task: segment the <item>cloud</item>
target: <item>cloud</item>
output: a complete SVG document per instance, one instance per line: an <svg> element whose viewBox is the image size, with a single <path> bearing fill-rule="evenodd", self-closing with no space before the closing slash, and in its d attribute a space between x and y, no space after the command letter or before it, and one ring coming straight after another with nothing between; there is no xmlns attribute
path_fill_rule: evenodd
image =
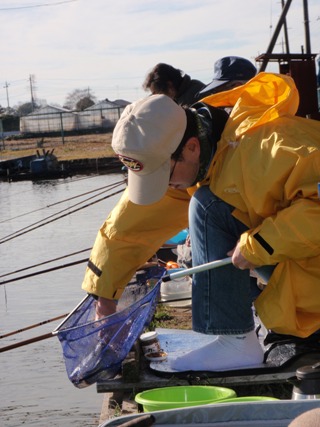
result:
<svg viewBox="0 0 320 427"><path fill-rule="evenodd" d="M9 96L11 105L27 101L30 97L28 82L30 74L34 74L36 81L36 95L50 103L63 103L68 93L77 88L89 87L99 99L121 97L131 101L144 95L141 86L146 73L158 62L166 62L205 82L210 82L213 72L213 63L222 56L231 55L243 56L254 62L255 57L266 51L281 12L278 0L247 0L243 2L236 0L205 0L198 2L187 0L118 0L113 2L104 0L80 0L58 4L57 0L45 0L46 7L20 8L41 3L29 0L7 0L0 3L0 34L2 42L2 59L0 63L0 74L4 82L9 82ZM304 34L302 2L293 2L288 14L288 27L291 52L299 53L304 42ZM312 51L317 53L320 49L319 9L318 0L309 0L309 10ZM0 93L0 105L6 106L6 94L4 88ZM280 52L284 48L282 34L274 51ZM2 10L6 7L15 8L10 10ZM269 71L276 71L273 65Z"/></svg>

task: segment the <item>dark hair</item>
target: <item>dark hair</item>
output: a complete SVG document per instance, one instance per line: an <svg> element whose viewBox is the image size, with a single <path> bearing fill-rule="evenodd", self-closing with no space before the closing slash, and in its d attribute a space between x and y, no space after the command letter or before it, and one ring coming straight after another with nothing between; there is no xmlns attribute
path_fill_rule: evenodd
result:
<svg viewBox="0 0 320 427"><path fill-rule="evenodd" d="M143 84L143 89L146 90L150 89L155 89L159 93L167 94L168 90L168 84L170 81L177 92L181 84L183 77L183 73L181 70L177 69L170 65L163 63L159 63L150 71L145 80Z"/></svg>
<svg viewBox="0 0 320 427"><path fill-rule="evenodd" d="M171 159L172 159L176 161L180 160L182 157L182 152L185 145L188 140L193 137L197 137L198 135L198 128L196 115L197 113L192 111L191 109L185 109L186 114L187 118L187 124L185 132L181 141L179 145L173 154L171 155Z"/></svg>

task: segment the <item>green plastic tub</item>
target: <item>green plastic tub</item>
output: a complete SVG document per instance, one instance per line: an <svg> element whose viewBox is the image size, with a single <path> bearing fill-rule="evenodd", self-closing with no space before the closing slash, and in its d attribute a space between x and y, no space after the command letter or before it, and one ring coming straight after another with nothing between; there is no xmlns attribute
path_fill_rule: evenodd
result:
<svg viewBox="0 0 320 427"><path fill-rule="evenodd" d="M162 410L187 407L191 406L204 405L221 401L230 398L235 398L236 394L234 390L228 388L213 386L179 386L175 387L167 387L148 390L140 393L135 396L135 401L143 406L144 412L148 412Z"/></svg>

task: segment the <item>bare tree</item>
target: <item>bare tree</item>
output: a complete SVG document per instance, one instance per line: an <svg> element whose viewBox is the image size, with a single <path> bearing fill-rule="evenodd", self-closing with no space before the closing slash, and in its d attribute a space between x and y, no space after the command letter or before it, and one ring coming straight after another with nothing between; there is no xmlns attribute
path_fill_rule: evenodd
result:
<svg viewBox="0 0 320 427"><path fill-rule="evenodd" d="M33 102L27 102L23 103L20 103L16 109L17 113L19 116L23 116L27 115L31 113L36 109L38 108L38 105Z"/></svg>
<svg viewBox="0 0 320 427"><path fill-rule="evenodd" d="M82 107L81 100L87 100L82 104L88 104L89 99L92 103L90 104L92 105L96 102L96 98L92 92L91 93L90 88L86 88L88 89L76 89L69 93L66 98L64 105L64 108L67 108L72 110L77 109L79 109L76 107ZM91 105L86 105L89 106Z"/></svg>
<svg viewBox="0 0 320 427"><path fill-rule="evenodd" d="M95 104L95 103L91 98L87 96L88 97L81 98L76 104L76 110L78 111L82 111L91 106Z"/></svg>

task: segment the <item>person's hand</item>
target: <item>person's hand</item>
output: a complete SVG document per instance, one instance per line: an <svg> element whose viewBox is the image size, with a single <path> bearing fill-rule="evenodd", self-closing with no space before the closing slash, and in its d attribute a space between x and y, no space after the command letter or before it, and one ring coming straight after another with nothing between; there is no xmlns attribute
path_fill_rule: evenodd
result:
<svg viewBox="0 0 320 427"><path fill-rule="evenodd" d="M242 270L249 269L254 270L257 266L249 262L241 253L239 247L239 242L238 242L234 249L233 249L227 253L227 255L232 257L232 262L235 267L240 269Z"/></svg>
<svg viewBox="0 0 320 427"><path fill-rule="evenodd" d="M117 302L114 300L109 299L101 297L98 297L97 301L96 302L96 313L95 320L98 320L106 316L108 316L115 313L116 311Z"/></svg>

